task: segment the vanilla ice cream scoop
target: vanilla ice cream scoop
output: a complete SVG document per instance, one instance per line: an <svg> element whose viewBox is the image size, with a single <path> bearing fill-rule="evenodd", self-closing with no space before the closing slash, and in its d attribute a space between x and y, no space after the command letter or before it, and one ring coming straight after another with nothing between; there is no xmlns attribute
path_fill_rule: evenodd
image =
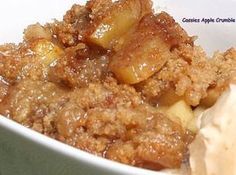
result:
<svg viewBox="0 0 236 175"><path fill-rule="evenodd" d="M200 130L196 137L196 138L190 146L190 155L191 175L236 175L236 85L231 85L229 89L219 98L217 102L214 106L203 113L200 118Z"/></svg>

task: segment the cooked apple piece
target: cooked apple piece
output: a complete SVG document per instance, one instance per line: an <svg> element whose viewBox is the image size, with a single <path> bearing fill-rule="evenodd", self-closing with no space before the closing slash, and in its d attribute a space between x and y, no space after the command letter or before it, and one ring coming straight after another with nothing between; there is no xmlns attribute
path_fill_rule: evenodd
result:
<svg viewBox="0 0 236 175"><path fill-rule="evenodd" d="M217 100L222 93L229 87L227 86L224 86L220 87L216 87L212 89L209 89L207 92L207 97L201 100L200 104L203 106L204 106L208 108L214 105Z"/></svg>
<svg viewBox="0 0 236 175"><path fill-rule="evenodd" d="M127 50L123 52L121 52L113 57L111 63L110 62L110 67L113 72L121 82L129 84L134 84L142 81L146 79L152 75L156 72L161 69L161 67L165 64L169 57L170 56L168 47L165 44L162 40L157 37L145 41L139 43L141 47L133 48L127 48Z"/></svg>
<svg viewBox="0 0 236 175"><path fill-rule="evenodd" d="M191 119L193 120L190 120L187 126L187 129L193 132L193 133L197 133L198 129L197 124L197 118L195 117L193 118Z"/></svg>
<svg viewBox="0 0 236 175"><path fill-rule="evenodd" d="M124 34L131 29L134 25L138 23L142 17L143 13L143 9L144 2L141 1L143 0L123 0L121 1L115 2L112 6L108 8L109 9L100 13L99 14L99 10L95 15L94 24L92 22L92 24L96 26L91 34L88 39L93 43L107 49L111 49L117 40L118 39ZM146 3L150 3L149 0L145 0ZM96 15L100 15L99 16L97 20ZM150 7L149 12L151 12L151 8Z"/></svg>
<svg viewBox="0 0 236 175"><path fill-rule="evenodd" d="M26 30L25 28L24 35L24 39L27 40L45 39L50 40L52 37L52 35L49 29L46 28L38 23L35 24L31 25L29 25Z"/></svg>
<svg viewBox="0 0 236 175"><path fill-rule="evenodd" d="M166 113L171 120L176 122L180 124L185 128L190 129L188 130L194 131L194 127L190 126L193 124L189 125L194 119L194 114L191 108L184 100L180 100L171 106L169 108L166 112Z"/></svg>
<svg viewBox="0 0 236 175"><path fill-rule="evenodd" d="M158 106L157 108L157 112L158 111L165 114L166 112L169 108L168 106Z"/></svg>
<svg viewBox="0 0 236 175"><path fill-rule="evenodd" d="M142 19L136 31L132 35L129 40L119 52L112 57L110 64L110 68L112 71L121 82L129 84L135 84L140 82L148 78L161 69L168 59L172 56L170 50L170 44L166 42L165 37L162 30L166 30L160 27L159 20L158 16L148 15Z"/></svg>
<svg viewBox="0 0 236 175"><path fill-rule="evenodd" d="M174 89L169 89L168 91L161 95L158 99L158 104L161 106L168 106L172 105L178 101L180 101L180 100L184 98L180 96L179 96L176 94Z"/></svg>
<svg viewBox="0 0 236 175"><path fill-rule="evenodd" d="M116 76L120 81L129 84L135 84L140 82L148 78L160 70L169 58L172 57L171 49L183 43L191 44L192 40L182 28L175 22L173 18L166 13L162 12L162 13L156 16L151 14L145 15L140 22L136 30L125 43L118 53L114 55L110 63L110 69Z"/></svg>
<svg viewBox="0 0 236 175"><path fill-rule="evenodd" d="M208 90L208 94L207 97L201 100L201 105L208 107L211 107L213 104L214 106L214 104L220 95L220 92L214 89L210 89L212 90Z"/></svg>
<svg viewBox="0 0 236 175"><path fill-rule="evenodd" d="M116 41L112 48L114 52L119 52L125 44L130 38L130 36L134 33L136 28L134 27L131 29L123 35L118 39Z"/></svg>
<svg viewBox="0 0 236 175"><path fill-rule="evenodd" d="M42 60L43 64L47 66L48 65L49 65L54 61L60 57L63 53L63 50L58 46L47 40L43 39L42 40L38 40L38 41L33 44L35 44L33 48L33 50L38 58Z"/></svg>

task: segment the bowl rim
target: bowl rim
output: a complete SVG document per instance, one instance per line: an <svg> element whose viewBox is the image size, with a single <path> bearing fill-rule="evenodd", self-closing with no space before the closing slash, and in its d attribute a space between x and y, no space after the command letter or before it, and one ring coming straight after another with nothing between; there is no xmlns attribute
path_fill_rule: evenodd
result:
<svg viewBox="0 0 236 175"><path fill-rule="evenodd" d="M126 175L130 174L131 175L133 174L138 175L166 175L170 173L168 173L160 171L154 171L140 168L127 165L117 162L100 157L92 154L73 147L57 140L37 132L18 123L12 120L1 115L0 116L0 129L2 128L1 127L8 130L21 137L31 141L37 144L38 144L44 148L49 149L64 156L71 158L78 162L82 162L86 164L89 164L98 168L101 168L110 172L118 173Z"/></svg>

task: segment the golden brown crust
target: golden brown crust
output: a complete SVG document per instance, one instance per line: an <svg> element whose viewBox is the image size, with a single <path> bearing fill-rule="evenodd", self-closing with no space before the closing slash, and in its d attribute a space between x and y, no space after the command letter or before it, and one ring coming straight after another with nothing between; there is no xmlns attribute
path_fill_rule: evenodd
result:
<svg viewBox="0 0 236 175"><path fill-rule="evenodd" d="M115 160L132 165L143 167L153 165L152 169L159 169L162 167L170 167L174 168L179 167L187 148L187 142L185 142L185 137L189 137L181 127L170 120L151 106L143 103L140 95L131 87L124 85L117 85L113 79L109 79L103 84L91 84L86 88L82 88L73 90L63 89L52 83L39 81L25 80L11 87L8 97L1 106L0 110L2 114L10 116L15 120L44 134L58 139L71 145L86 151ZM130 147L122 147L127 144L133 145L133 152L129 153L132 158L128 159L122 156L119 151L129 152ZM120 148L114 150L116 147Z"/></svg>
<svg viewBox="0 0 236 175"><path fill-rule="evenodd" d="M183 43L186 44L193 44L192 38L188 36L188 35L184 29L177 23L175 21L170 15L165 12L161 12L161 13L157 15L156 25L158 25L160 29L161 30L157 31L161 33L159 35L163 37L163 41L164 40L171 45L171 48L181 46L179 45Z"/></svg>
<svg viewBox="0 0 236 175"><path fill-rule="evenodd" d="M216 71L207 60L206 56L200 47L196 47L192 48L192 46L188 46L189 48L188 50L191 55L188 56L188 60L184 59L177 55L181 55L179 50L174 50L174 53L177 52L176 56L173 58L168 60L167 64L163 68L162 70L149 79L141 83L138 87L147 98L151 100L154 100L159 97L162 93L170 88L175 88L175 93L179 96L184 96L186 100L189 104L194 106L199 104L199 101L206 96L206 92L209 86L215 81ZM191 62L189 62L189 57L191 60ZM158 86L160 88L154 88Z"/></svg>
<svg viewBox="0 0 236 175"><path fill-rule="evenodd" d="M57 42L65 47L74 46L85 39L86 33L86 28L88 27L90 20L90 16L89 18L90 11L86 7L79 5L73 5L71 9L66 14L63 21L55 21L54 23L48 24L45 26L50 29L53 35L53 36Z"/></svg>
<svg viewBox="0 0 236 175"><path fill-rule="evenodd" d="M30 43L22 43L17 46L12 44L8 44L6 45L0 46L0 74L5 80L10 82L14 82L18 80L24 79L25 77L29 77L33 79L43 79L44 77L44 67L40 62L35 56L31 46L32 43L28 42Z"/></svg>

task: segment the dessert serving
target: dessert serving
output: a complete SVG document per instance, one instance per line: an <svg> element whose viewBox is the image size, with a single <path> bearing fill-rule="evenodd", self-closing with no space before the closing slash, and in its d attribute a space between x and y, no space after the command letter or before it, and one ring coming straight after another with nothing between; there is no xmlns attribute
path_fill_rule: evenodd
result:
<svg viewBox="0 0 236 175"><path fill-rule="evenodd" d="M121 0L113 2L109 0L89 0L85 6L75 5L64 15L63 21L56 21L45 25L35 24L28 26L24 33L24 40L19 44L5 44L0 47L0 114L38 132L84 151L118 162L134 166L153 170L174 169L181 169L181 167L192 167L193 173L197 174L196 166L201 166L195 151L200 150L198 146L204 149L200 144L205 133L197 126L198 120L203 119L208 113L212 121L215 114L208 111L218 109L225 103L216 102L225 91L233 93L236 71L236 50L232 48L223 53L216 52L210 59L201 47L194 44L196 36L189 36L183 28L166 12L155 14L150 0ZM205 119L201 126L211 125L210 119ZM230 125L229 129L221 130L231 133L234 127ZM208 108L212 108L204 112L202 118L197 117ZM218 144L217 140L212 144ZM231 118L226 113L226 117Z"/></svg>

